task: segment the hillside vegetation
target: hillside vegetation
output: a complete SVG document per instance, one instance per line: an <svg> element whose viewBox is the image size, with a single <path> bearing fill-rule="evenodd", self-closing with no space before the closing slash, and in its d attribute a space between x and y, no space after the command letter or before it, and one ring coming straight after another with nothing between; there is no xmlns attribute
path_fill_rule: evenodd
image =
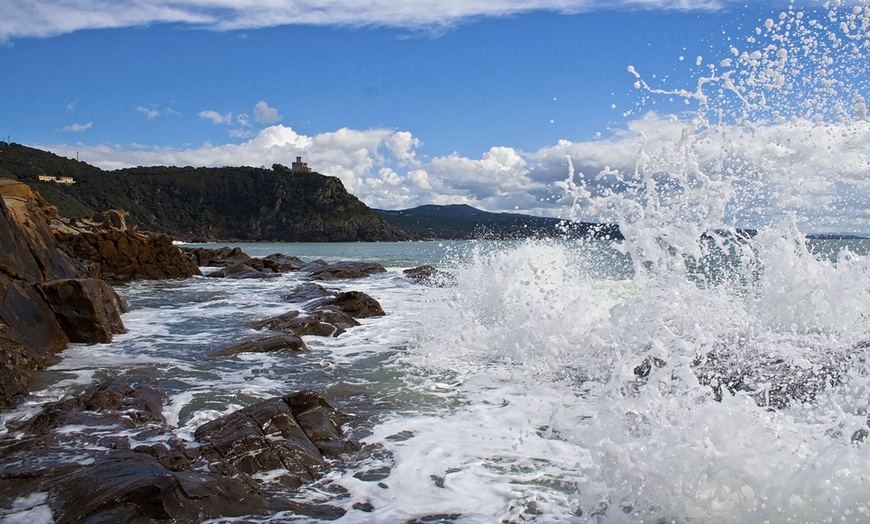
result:
<svg viewBox="0 0 870 524"><path fill-rule="evenodd" d="M126 210L141 229L168 233L176 239L201 241L212 240L309 242L314 241L390 241L411 239L411 235L389 224L378 214L346 191L339 179L315 173L297 173L277 164L271 169L247 167L202 168L157 166L105 171L85 163L24 146L0 142L0 177L16 178L36 190L64 216L72 218L87 216L113 208ZM38 176L43 175L72 177L76 183L69 185L38 181Z"/></svg>

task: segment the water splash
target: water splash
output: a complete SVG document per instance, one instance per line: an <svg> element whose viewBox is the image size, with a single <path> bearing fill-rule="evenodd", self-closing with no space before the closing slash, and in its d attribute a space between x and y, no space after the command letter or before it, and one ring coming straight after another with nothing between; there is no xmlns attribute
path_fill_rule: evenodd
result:
<svg viewBox="0 0 870 524"><path fill-rule="evenodd" d="M692 89L664 89L649 85L636 68L629 68L643 97L682 97L694 107L684 115L646 115L633 125L636 163L631 169L605 169L591 176L576 172L569 156L569 176L561 185L576 217L594 212L619 224L624 242L533 242L465 254L454 269L458 287L446 290L424 324L416 349L405 361L428 373L450 373L464 408L444 411L441 423L402 421L416 435L395 449L409 461L426 461L418 442L450 438L443 428L475 427L474 435L463 434L463 449L453 454L439 487L449 490L477 479L477 491L491 507L480 507L481 515L511 520L635 522L640 521L861 521L870 518L866 497L870 472L867 393L870 379L866 353L870 336L870 260L843 248L833 259L813 252L804 229L836 230L867 211L870 130L866 106L870 44L870 9L865 2L835 2L807 10L793 6L769 19L707 69ZM510 475L537 470L536 481L520 481ZM628 271L601 271L627 262ZM493 448L492 441L510 443L510 449ZM488 463L489 476L476 468Z"/></svg>

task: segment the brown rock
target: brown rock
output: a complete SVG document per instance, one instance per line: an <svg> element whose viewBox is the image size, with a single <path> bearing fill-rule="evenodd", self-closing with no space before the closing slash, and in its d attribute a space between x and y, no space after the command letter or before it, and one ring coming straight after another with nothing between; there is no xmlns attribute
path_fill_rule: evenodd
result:
<svg viewBox="0 0 870 524"><path fill-rule="evenodd" d="M92 279L74 279L54 280L40 285L39 287L71 342L90 343L106 343L112 341L112 334L124 333L125 329L119 314L125 310L120 298L114 290L103 281Z"/></svg>
<svg viewBox="0 0 870 524"><path fill-rule="evenodd" d="M365 318L377 316L383 316L386 314L378 301L365 293L358 291L349 291L337 294L334 298L325 300L323 305L329 305L337 307L342 311L355 318Z"/></svg>
<svg viewBox="0 0 870 524"><path fill-rule="evenodd" d="M363 278L377 273L386 272L386 269L381 265L376 263L356 262L340 262L316 268L309 271L310 278L316 280L327 280L346 279Z"/></svg>
<svg viewBox="0 0 870 524"><path fill-rule="evenodd" d="M240 353L261 353L288 350L294 352L308 351L308 349L303 340L297 336L291 335L277 335L269 337L247 341L233 346L222 349L211 354L211 356L216 357L231 356Z"/></svg>
<svg viewBox="0 0 870 524"><path fill-rule="evenodd" d="M105 230L100 232L87 232L79 234L54 233L60 245L76 262L78 266L89 276L115 282L126 282L134 280L145 280L185 278L201 274L196 264L179 249L167 234L136 231Z"/></svg>

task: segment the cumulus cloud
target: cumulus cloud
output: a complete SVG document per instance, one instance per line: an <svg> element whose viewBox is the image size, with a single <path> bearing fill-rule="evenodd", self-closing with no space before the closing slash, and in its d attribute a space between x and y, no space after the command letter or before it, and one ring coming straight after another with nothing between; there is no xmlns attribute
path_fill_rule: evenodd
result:
<svg viewBox="0 0 870 524"><path fill-rule="evenodd" d="M224 125L229 124L233 122L233 112L222 114L213 110L204 110L199 113L200 118L208 120L217 125Z"/></svg>
<svg viewBox="0 0 870 524"><path fill-rule="evenodd" d="M82 132L90 129L94 123L90 122L85 124L80 124L76 123L62 128L63 131L76 132Z"/></svg>
<svg viewBox="0 0 870 524"><path fill-rule="evenodd" d="M420 0L413 2L402 0L336 0L326 3L315 0L274 0L267 2L252 0L80 0L60 3L54 0L6 0L0 3L0 41L23 37L47 37L81 30L141 26L157 23L181 23L214 30L249 29L297 24L337 26L384 26L417 29L449 27L467 20L482 17L497 17L532 11L547 11L563 13L576 13L602 9L628 9L713 10L734 4L735 0L575 0L486 0L471 2L464 0Z"/></svg>
<svg viewBox="0 0 870 524"><path fill-rule="evenodd" d="M254 115L254 119L258 122L266 124L273 124L279 122L283 117L279 114L277 109L270 107L265 101L259 101L254 107L253 111Z"/></svg>

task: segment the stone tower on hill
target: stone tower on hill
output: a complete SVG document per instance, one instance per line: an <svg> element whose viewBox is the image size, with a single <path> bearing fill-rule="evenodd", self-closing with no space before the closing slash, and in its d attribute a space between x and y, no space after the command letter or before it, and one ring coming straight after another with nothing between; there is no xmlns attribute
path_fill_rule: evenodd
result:
<svg viewBox="0 0 870 524"><path fill-rule="evenodd" d="M296 161L291 164L291 171L294 173L308 173L313 172L306 162L302 162L302 156L297 156Z"/></svg>

